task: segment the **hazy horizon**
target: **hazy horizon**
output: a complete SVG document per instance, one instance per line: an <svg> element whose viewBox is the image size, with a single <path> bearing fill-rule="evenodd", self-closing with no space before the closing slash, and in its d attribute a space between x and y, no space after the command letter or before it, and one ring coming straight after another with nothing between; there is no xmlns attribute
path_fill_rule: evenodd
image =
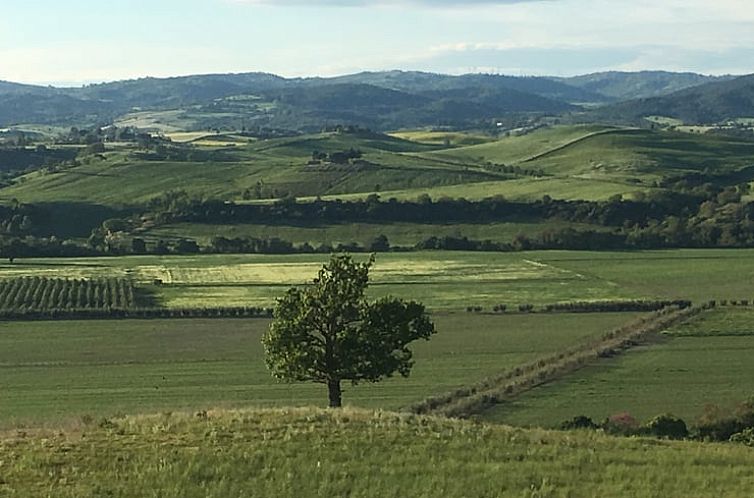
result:
<svg viewBox="0 0 754 498"><path fill-rule="evenodd" d="M344 75L365 71L414 70L447 74L492 73L519 76L568 76L607 71L659 70L716 74L754 74L754 10L746 0L722 0L714 4L700 0L666 0L661 4L648 0L353 0L163 0L159 1L135 0L106 4L92 0L69 0L61 10L61 3L49 0L4 5L0 26L0 80L31 84L68 86L146 77L167 77L200 74L267 72L287 77Z"/></svg>

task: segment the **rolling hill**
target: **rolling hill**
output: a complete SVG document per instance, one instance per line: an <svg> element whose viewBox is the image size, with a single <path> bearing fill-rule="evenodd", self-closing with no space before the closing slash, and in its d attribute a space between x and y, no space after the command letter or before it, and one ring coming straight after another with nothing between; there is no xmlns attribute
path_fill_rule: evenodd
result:
<svg viewBox="0 0 754 498"><path fill-rule="evenodd" d="M557 78L558 81L613 100L621 101L662 96L678 91L712 82L726 81L734 78L731 76L710 76L693 73L678 73L663 71L622 72L614 71L609 71L567 78Z"/></svg>
<svg viewBox="0 0 754 498"><path fill-rule="evenodd" d="M748 118L754 116L754 74L729 80L714 82L676 92L667 96L627 101L594 111L588 119L637 120L651 116L660 116L674 118L688 124L707 124L718 123L739 118Z"/></svg>
<svg viewBox="0 0 754 498"><path fill-rule="evenodd" d="M135 113L150 114L168 130L198 131L217 128L227 131L242 129L271 128L296 132L312 132L334 123L368 126L380 130L420 127L472 127L487 126L496 119L521 115L556 115L578 110L577 104L597 104L634 97L654 96L714 79L700 75L652 72L640 73L606 73L573 78L521 77L487 74L469 74L457 76L407 71L364 72L332 78L285 78L265 73L215 74L165 78L148 78L91 85L80 88L56 88L0 82L0 127L22 124L85 126L122 121ZM629 107L612 107L605 111L611 115L642 113L633 102ZM713 111L719 103L709 102Z"/></svg>

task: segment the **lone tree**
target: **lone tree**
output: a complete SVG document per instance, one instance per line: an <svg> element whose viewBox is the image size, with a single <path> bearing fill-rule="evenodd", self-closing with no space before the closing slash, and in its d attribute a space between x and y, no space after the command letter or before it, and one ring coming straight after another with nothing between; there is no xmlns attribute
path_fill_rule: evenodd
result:
<svg viewBox="0 0 754 498"><path fill-rule="evenodd" d="M412 354L407 345L417 339L429 339L436 331L422 304L388 297L371 302L364 297L374 256L364 263L357 263L348 255L335 255L321 269L311 285L304 288L291 288L277 303L273 322L262 340L265 349L267 366L275 377L289 381L306 381L327 384L330 407L340 407L342 400L341 381L350 381L355 385L361 382L375 382L398 373L407 378L413 365Z"/></svg>

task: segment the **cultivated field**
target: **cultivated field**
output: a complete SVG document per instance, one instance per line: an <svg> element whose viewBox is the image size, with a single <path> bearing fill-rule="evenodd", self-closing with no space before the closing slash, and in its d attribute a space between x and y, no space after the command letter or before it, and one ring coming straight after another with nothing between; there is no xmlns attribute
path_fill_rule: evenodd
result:
<svg viewBox="0 0 754 498"><path fill-rule="evenodd" d="M422 301L432 310L465 310L467 306L485 306L488 310L498 304L546 304L564 301L654 297L639 290L626 291L618 284L595 277L587 277L579 272L547 262L548 253L494 253L425 252L421 253L393 253L380 255L374 268L371 292L376 296L390 294ZM0 277L33 276L84 278L127 277L142 286L148 286L160 303L169 307L271 306L287 287L311 281L327 257L322 255L199 255L195 256L155 256L29 260L19 263L0 265ZM162 285L152 285L158 279Z"/></svg>
<svg viewBox="0 0 754 498"><path fill-rule="evenodd" d="M750 284L754 277L754 250L680 250L624 252L538 251L514 253L444 252L385 253L378 256L374 270L371 291L375 296L390 294L422 301L432 310L461 311L470 306L482 306L488 311L497 304L528 304L541 305L568 301L636 299L642 298L689 299L699 302L711 299L754 299L754 291ZM130 279L138 285L150 289L160 304L173 308L240 306L269 307L288 286L309 282L328 257L321 255L198 255L194 256L141 256L98 258L32 259L0 264L0 278L31 276L72 279L117 277Z"/></svg>
<svg viewBox="0 0 754 498"><path fill-rule="evenodd" d="M285 384L274 381L265 367L260 339L270 322L264 319L173 319L169 320L132 320L33 322L0 323L0 426L34 423L55 424L63 420L74 421L85 415L97 418L107 415L167 410L278 405L325 405L327 392L323 386L308 384ZM373 385L345 386L345 404L379 408L398 409L432 394L440 394L602 333L633 319L636 313L610 313L579 315L470 315L464 314L434 316L438 332L431 341L415 343L416 365L409 379L394 379Z"/></svg>

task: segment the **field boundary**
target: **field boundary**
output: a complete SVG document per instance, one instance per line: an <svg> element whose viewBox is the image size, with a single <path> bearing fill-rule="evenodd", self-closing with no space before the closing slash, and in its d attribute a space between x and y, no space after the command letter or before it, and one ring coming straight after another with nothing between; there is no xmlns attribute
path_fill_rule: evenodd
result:
<svg viewBox="0 0 754 498"><path fill-rule="evenodd" d="M31 310L0 310L0 322L5 321L94 320L152 319L182 319L215 318L221 319L236 318L246 319L257 318L270 318L274 315L272 308L252 307L219 307L215 308L102 308Z"/></svg>
<svg viewBox="0 0 754 498"><path fill-rule="evenodd" d="M695 307L670 306L607 333L597 339L576 346L570 349L541 358L504 372L497 376L486 379L474 385L442 395L431 397L408 407L408 411L415 413L460 418L468 418L515 397L538 386L557 380L588 365L592 361L617 355L639 344L641 340L697 315L709 306Z"/></svg>

